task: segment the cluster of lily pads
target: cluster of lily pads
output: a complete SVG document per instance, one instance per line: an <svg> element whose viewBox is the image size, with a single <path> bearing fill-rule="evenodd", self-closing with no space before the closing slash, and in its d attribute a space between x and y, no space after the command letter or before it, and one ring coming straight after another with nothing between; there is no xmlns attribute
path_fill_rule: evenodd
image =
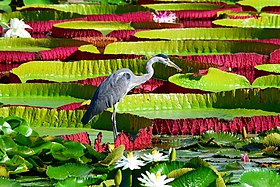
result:
<svg viewBox="0 0 280 187"><path fill-rule="evenodd" d="M238 183L230 185L231 181L232 173L227 171L219 172L216 168L199 157L192 158L187 161L180 161L180 157L175 148L170 148L168 152L162 152L157 149L137 151L124 153L124 146L122 145L108 152L98 153L92 146L73 141L65 140L61 137L49 136L39 136L37 132L33 130L25 120L17 117L0 118L0 143L1 147L0 158L0 180L2 185L11 186L27 186L31 185L44 186L109 186L113 185L118 186L157 186L224 186L227 184L230 186L245 186L266 185L271 186L279 184L280 178L275 169L253 169L242 174ZM258 148L265 147L263 151L252 151L242 156L238 162L228 164L226 168L236 169L240 167L242 162L250 162L248 154L251 159L262 157L262 155L279 156L280 136L276 129L276 131L267 132L267 135L256 138L249 138L242 140L236 135L229 133L217 133L208 131L200 136L194 138L197 142L188 145L190 150L210 146L226 147L233 146L244 149L251 146L251 150ZM242 151L238 150L220 149L215 156L225 157L240 157ZM267 176L262 180L255 180L256 175ZM200 147L194 146L196 144Z"/></svg>
<svg viewBox="0 0 280 187"><path fill-rule="evenodd" d="M280 63L279 0L246 0L198 1L151 0L126 1L122 0L87 0L80 4L73 4L62 1L39 1L46 4L36 4L30 0L17 1L3 0L0 4L0 20L2 28L0 41L0 83L0 101L2 106L0 111L0 161L0 184L15 186L41 185L46 186L156 186L276 186L279 182L279 137L279 130L270 130L279 126L280 117L279 82ZM149 57L163 52L183 69L182 75L157 63L154 67L155 71L154 78L134 90L119 103L117 122L119 128L132 134L122 132L115 143L115 149L108 143L102 145L100 133L93 146L63 139L63 136L40 136L48 127L63 128L93 128L104 133L111 129L110 108L85 126L80 121L95 89L105 77L118 69L125 67L140 75L146 72L144 66ZM247 137L245 132L262 134L256 137ZM144 148L148 150L126 152L124 151ZM256 180L257 176L264 176L264 180ZM140 130L140 135L135 138L131 138ZM157 145L166 149L156 149ZM269 169L256 169L261 166ZM111 144L112 140L104 136Z"/></svg>

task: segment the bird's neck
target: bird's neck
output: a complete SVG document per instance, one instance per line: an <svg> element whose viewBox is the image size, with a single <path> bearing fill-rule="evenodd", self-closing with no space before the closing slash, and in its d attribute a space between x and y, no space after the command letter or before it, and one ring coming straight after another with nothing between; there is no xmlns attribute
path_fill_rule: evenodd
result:
<svg viewBox="0 0 280 187"><path fill-rule="evenodd" d="M145 67L146 69L146 73L144 75L147 79L147 80L151 78L152 78L153 74L154 74L154 70L152 66L153 66L153 64L157 61L155 61L151 59L149 60L148 60Z"/></svg>

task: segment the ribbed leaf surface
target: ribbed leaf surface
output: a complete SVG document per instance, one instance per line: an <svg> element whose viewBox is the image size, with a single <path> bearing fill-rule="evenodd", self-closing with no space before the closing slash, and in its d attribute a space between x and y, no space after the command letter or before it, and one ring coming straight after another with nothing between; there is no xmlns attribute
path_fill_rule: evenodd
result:
<svg viewBox="0 0 280 187"><path fill-rule="evenodd" d="M64 5L66 4L52 5L43 5L37 4L35 5L30 5L19 8L17 9L21 10L33 8L48 9L52 9L67 12L71 12L80 14L84 15L99 14L119 14L128 12L145 11L150 10L141 6L133 5L100 5L80 4L70 4Z"/></svg>
<svg viewBox="0 0 280 187"><path fill-rule="evenodd" d="M124 68L128 68L132 70L134 74L141 74L145 73L145 65L148 58L144 58L140 59L122 59L100 60L84 60L71 62L51 61L33 61L23 64L18 67L11 70L11 72L19 77L22 82L25 82L29 80L39 80L39 79L52 81L59 82L67 82L87 79L88 78L94 78L102 76L107 76L119 69ZM182 59L174 58L173 61L187 72L198 71L198 69L211 67L211 64L197 63L189 61ZM176 73L175 69L167 67L161 64L154 64L155 72L154 77L167 80L169 76L170 76Z"/></svg>
<svg viewBox="0 0 280 187"><path fill-rule="evenodd" d="M45 84L41 83L35 84L36 83L30 84L24 83L22 84L0 84L0 102L6 105L21 105L36 106L56 108L56 107L75 102L80 102L84 99L90 99L95 89L94 87L88 85L68 84Z"/></svg>
<svg viewBox="0 0 280 187"><path fill-rule="evenodd" d="M154 55L160 53L171 55L182 55L180 56L188 55L211 54L229 54L243 52L253 52L267 55L280 47L279 45L272 44L268 44L249 42L240 42L218 41L183 41L153 41L131 42L118 42L109 44L105 49L104 54L126 54L149 55Z"/></svg>
<svg viewBox="0 0 280 187"><path fill-rule="evenodd" d="M222 8L222 6L214 5L216 4L200 3L199 4L193 3L164 3L162 4L149 4L145 5L146 7L159 11L168 10L172 11L177 10L211 10L215 9Z"/></svg>
<svg viewBox="0 0 280 187"><path fill-rule="evenodd" d="M280 30L271 29L245 28L189 28L185 29L174 29L170 30L166 29L157 30L141 31L135 32L135 36L139 38L159 39L178 40L254 40L274 38L278 38L280 35Z"/></svg>
<svg viewBox="0 0 280 187"><path fill-rule="evenodd" d="M280 102L279 97L279 89L272 88L263 90L257 89L240 89L231 91L206 94L146 94L128 95L118 104L118 112L123 113L130 113L136 115L143 116L152 119L158 118L165 119L203 118L209 118L214 117L228 119L233 119L234 117L264 115L274 115L279 114L280 110L279 106Z"/></svg>
<svg viewBox="0 0 280 187"><path fill-rule="evenodd" d="M131 23L119 22L104 22L82 21L70 21L72 22L67 22L59 23L52 26L57 29L61 29L61 32L63 32L63 29L83 30L88 30L92 29L93 30L97 30L103 34L105 36L109 33L114 30L134 30L133 26L132 28L130 24Z"/></svg>
<svg viewBox="0 0 280 187"><path fill-rule="evenodd" d="M251 87L250 83L245 77L232 73L225 72L218 69L212 68L211 67L206 75L202 75L195 76L192 74L177 74L169 78L169 81L183 87L193 89L199 89L201 90L214 92L225 91L242 88L249 88Z"/></svg>
<svg viewBox="0 0 280 187"><path fill-rule="evenodd" d="M258 65L253 68L257 68L255 69L259 70L275 73L280 73L280 64L261 64L263 65Z"/></svg>
<svg viewBox="0 0 280 187"><path fill-rule="evenodd" d="M67 39L49 38L33 39L35 38L1 38L0 41L0 51L23 51L36 52L44 50L48 50L52 48L61 47L76 46L80 46L89 43L81 41Z"/></svg>
<svg viewBox="0 0 280 187"><path fill-rule="evenodd" d="M233 27L250 28L280 28L280 15L278 14L273 14L261 13L259 17L255 18L239 19L222 19L213 21L213 23L217 25Z"/></svg>
<svg viewBox="0 0 280 187"><path fill-rule="evenodd" d="M250 6L255 8L258 12L261 12L262 8L270 6L272 7L273 6L280 6L280 1L278 0L257 0L259 1L251 0L240 0L242 1L238 1L238 4L246 6Z"/></svg>
<svg viewBox="0 0 280 187"><path fill-rule="evenodd" d="M258 87L263 89L266 88L271 87L280 88L280 75L267 75L269 76L265 76L259 77L256 79L255 80L252 84L253 87Z"/></svg>

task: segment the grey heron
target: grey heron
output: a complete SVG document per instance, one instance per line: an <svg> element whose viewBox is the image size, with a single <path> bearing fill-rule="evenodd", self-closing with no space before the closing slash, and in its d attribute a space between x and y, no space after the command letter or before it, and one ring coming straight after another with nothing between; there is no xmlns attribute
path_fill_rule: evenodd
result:
<svg viewBox="0 0 280 187"><path fill-rule="evenodd" d="M150 58L146 63L145 70L146 68L146 73L141 76L134 75L132 71L127 68L123 68L116 71L106 78L98 87L92 97L90 104L81 121L84 124L86 124L98 114L105 110L107 108L113 107L112 118L111 116L114 137L114 141L117 136L116 115L116 111L117 107L119 101L124 98L127 93L135 87L140 85L144 83L150 79L154 75L154 70L152 66L154 63L159 62L171 67L173 67L180 71L182 70L174 63L164 54L159 54Z"/></svg>

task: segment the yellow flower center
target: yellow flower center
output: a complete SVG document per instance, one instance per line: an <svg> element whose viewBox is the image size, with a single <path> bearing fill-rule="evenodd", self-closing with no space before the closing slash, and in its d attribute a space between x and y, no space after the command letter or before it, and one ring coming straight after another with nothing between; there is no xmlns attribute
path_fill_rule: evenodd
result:
<svg viewBox="0 0 280 187"><path fill-rule="evenodd" d="M152 153L153 156L157 155L159 153L158 150L153 150Z"/></svg>
<svg viewBox="0 0 280 187"><path fill-rule="evenodd" d="M160 180L159 179L161 175L162 174L158 171L155 175L156 176L156 180Z"/></svg>
<svg viewBox="0 0 280 187"><path fill-rule="evenodd" d="M134 154L133 156L133 152L129 152L127 155L127 157L128 159L133 158Z"/></svg>

